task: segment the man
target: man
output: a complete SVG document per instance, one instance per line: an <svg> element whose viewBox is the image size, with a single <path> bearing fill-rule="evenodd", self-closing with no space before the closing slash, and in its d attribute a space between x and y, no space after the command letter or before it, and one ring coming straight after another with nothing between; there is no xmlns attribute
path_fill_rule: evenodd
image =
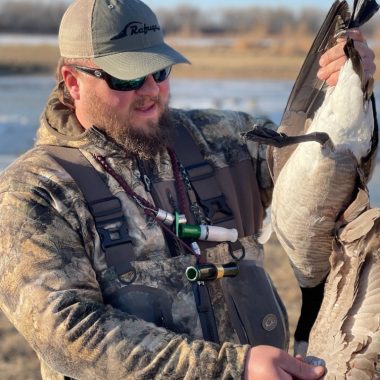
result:
<svg viewBox="0 0 380 380"><path fill-rule="evenodd" d="M60 49L62 57L58 69L59 84L52 94L42 117L36 147L18 159L1 177L0 216L1 223L0 298L3 311L31 345L41 360L43 379L150 379L154 378L185 379L243 378L250 379L318 379L323 375L324 367L313 367L273 346L240 344L238 339L250 323L245 320L239 335L233 316L246 311L237 298L235 314L231 308L235 301L234 283L220 280L190 284L184 274L187 267L238 260L241 272L235 279L244 288L245 263L251 263L252 273L261 273L254 263L262 261L262 250L253 237L260 227L265 207L270 203L271 185L262 148L254 144L248 147L240 140L239 133L268 122L254 119L241 113L169 110L169 76L171 65L188 62L185 58L163 42L162 32L155 16L145 4L137 0L76 0L65 13L60 28ZM221 215L215 223L225 228L221 239L231 243L206 243L200 256L194 230ZM333 84L344 60L343 42L325 54L320 76ZM374 73L373 54L366 46L360 33L354 32L369 75ZM262 334L268 333L281 322L268 314ZM90 163L90 170L80 163L79 172L72 168L78 152ZM239 239L227 238L235 233L230 227L238 228ZM175 140L178 128L188 137ZM103 183L106 196L96 196ZM200 173L192 160L208 170ZM186 215L187 224L182 223L182 213ZM95 180L92 167L100 178ZM181 166L181 159L191 162ZM210 197L219 202L207 203ZM252 287L252 300L257 293ZM234 203L232 193L240 202ZM185 234L185 227L193 232Z"/></svg>

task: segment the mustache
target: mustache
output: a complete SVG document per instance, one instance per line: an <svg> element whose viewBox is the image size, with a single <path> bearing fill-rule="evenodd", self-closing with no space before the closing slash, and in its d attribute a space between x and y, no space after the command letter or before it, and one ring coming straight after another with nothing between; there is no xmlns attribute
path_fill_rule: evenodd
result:
<svg viewBox="0 0 380 380"><path fill-rule="evenodd" d="M138 99L134 100L132 104L132 108L145 106L144 105L148 102L150 103L152 102L157 105L161 105L162 104L162 100L160 96L158 95L156 96L143 96Z"/></svg>

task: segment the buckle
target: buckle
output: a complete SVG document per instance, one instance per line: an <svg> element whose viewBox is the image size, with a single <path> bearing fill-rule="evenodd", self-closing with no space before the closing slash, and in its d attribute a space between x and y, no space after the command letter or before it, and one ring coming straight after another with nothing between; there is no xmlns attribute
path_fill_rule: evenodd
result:
<svg viewBox="0 0 380 380"><path fill-rule="evenodd" d="M228 242L228 247L231 257L237 261L241 261L245 256L245 249L244 247L238 239L236 242L232 243L233 242ZM238 256L235 254L239 252L239 251L241 252L240 256Z"/></svg>
<svg viewBox="0 0 380 380"><path fill-rule="evenodd" d="M132 240L129 234L125 218L123 214L120 200L116 197L109 197L89 203L89 207L94 219L96 228L100 237L102 248L104 249L114 246L123 244L132 243Z"/></svg>
<svg viewBox="0 0 380 380"><path fill-rule="evenodd" d="M120 226L113 228L104 228L97 226L97 230L100 236L102 248L105 249L114 246L124 244L131 244L132 240L129 235L125 220L120 219L122 224Z"/></svg>
<svg viewBox="0 0 380 380"><path fill-rule="evenodd" d="M221 223L233 219L233 213L232 211L226 202L224 195L222 195L212 198L204 200L200 200L202 205L208 218L214 223ZM214 219L215 214L219 213L225 216Z"/></svg>

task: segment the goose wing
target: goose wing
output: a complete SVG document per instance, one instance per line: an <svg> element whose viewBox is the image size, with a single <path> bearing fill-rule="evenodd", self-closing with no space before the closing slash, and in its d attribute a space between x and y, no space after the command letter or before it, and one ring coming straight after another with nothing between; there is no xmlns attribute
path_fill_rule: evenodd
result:
<svg viewBox="0 0 380 380"><path fill-rule="evenodd" d="M375 366L380 348L380 257L379 253L380 241L380 209L369 209L351 222L341 230L337 239L330 259L331 265L331 271L328 277L325 289L325 295L320 312L311 332L308 354L314 357L322 357L325 361L328 372L326 379L343 379L350 378L359 380L369 380L375 378Z"/></svg>

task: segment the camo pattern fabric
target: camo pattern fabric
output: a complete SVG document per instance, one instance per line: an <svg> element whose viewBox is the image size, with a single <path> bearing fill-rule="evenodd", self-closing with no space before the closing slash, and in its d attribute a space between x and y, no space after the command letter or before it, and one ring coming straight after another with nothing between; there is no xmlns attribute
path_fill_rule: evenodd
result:
<svg viewBox="0 0 380 380"><path fill-rule="evenodd" d="M125 152L96 128L84 131L72 111L61 104L54 90L41 119L36 146L16 160L0 177L0 305L5 314L31 345L41 361L41 372L44 379L62 379L66 377L76 379L239 379L243 375L245 358L249 347L238 344L234 332L228 327L220 345L202 340L200 327L194 300L187 296L188 292L179 293L172 310L173 317L182 327L182 331L174 332L144 321L104 303L107 292L121 287L119 279L110 277L109 272L94 223L83 196L75 182L43 148L45 144L78 148L91 162L108 185L112 193L121 200L135 252L138 283L169 288L182 281L183 273L180 269L194 259L190 256L171 258L160 227L145 216L141 209L126 195L118 182L104 171L92 157L92 153L104 156L117 173L124 178L136 193L151 201L151 196L144 188L136 162L125 158ZM248 153L260 163L258 182L263 193L270 200L271 184L262 149L253 143L247 148L239 133L253 128L257 121L244 113L214 111L187 111L173 110L173 120L186 122L191 127L191 118L201 120L200 127L191 131L202 148L206 158L215 166L222 167L247 158ZM165 154L155 159L158 177L173 178L169 157ZM218 312L218 331L228 324L227 313ZM167 282L156 277L172 270ZM217 302L223 303L220 292Z"/></svg>

